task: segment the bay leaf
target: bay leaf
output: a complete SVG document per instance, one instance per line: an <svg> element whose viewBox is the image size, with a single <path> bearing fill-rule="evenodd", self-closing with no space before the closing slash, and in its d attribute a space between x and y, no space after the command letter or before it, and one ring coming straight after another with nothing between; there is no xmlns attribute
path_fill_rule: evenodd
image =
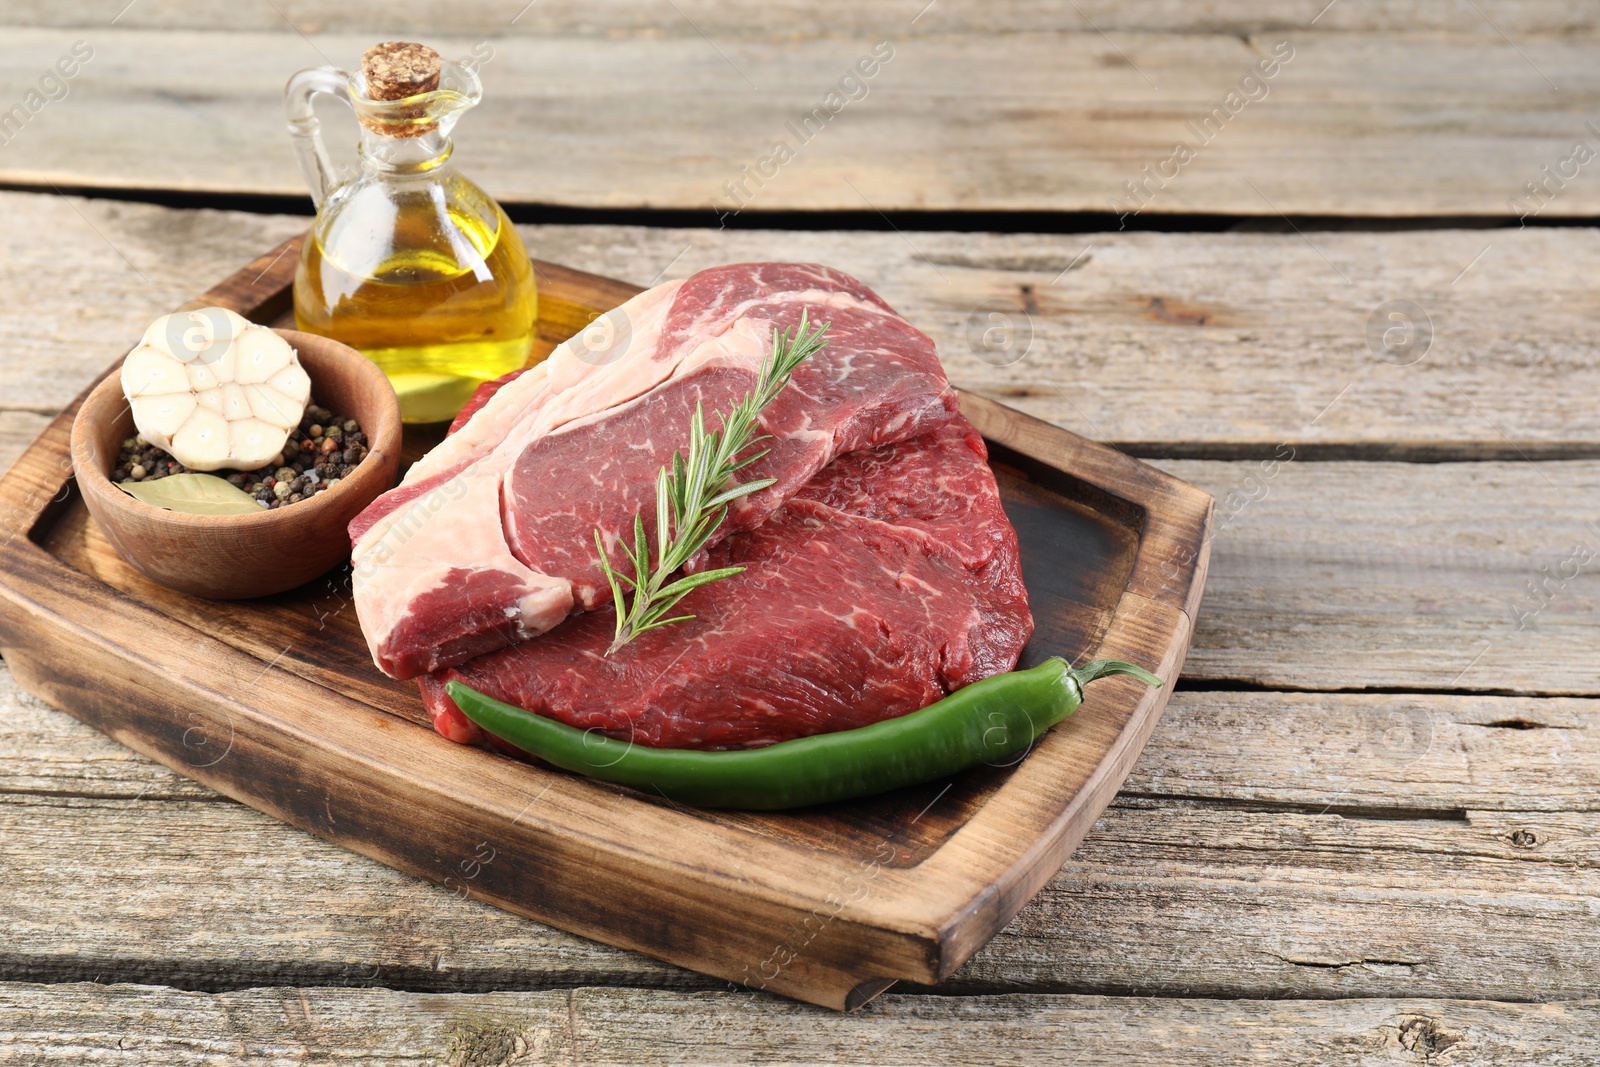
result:
<svg viewBox="0 0 1600 1067"><path fill-rule="evenodd" d="M220 477L204 473L186 472L147 481L124 481L118 484L123 491L147 504L178 512L200 515L242 515L259 513L265 510L252 496Z"/></svg>

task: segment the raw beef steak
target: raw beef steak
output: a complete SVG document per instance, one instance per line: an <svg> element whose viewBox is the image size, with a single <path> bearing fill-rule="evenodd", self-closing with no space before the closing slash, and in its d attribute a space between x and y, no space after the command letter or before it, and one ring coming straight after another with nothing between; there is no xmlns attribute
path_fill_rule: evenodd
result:
<svg viewBox="0 0 1600 1067"><path fill-rule="evenodd" d="M376 665L397 678L413 677L543 633L572 613L603 606L610 594L597 568L593 531L599 527L611 551L638 511L653 519L655 475L689 439L689 421L698 403L709 415L728 410L753 387L776 330L795 327L805 311L813 324L830 323L827 347L804 363L761 418L768 454L740 474L743 480L774 477L776 485L738 501L717 537L759 525L837 455L918 436L950 420L957 406L930 341L863 285L841 272L815 265L768 263L719 267L643 292L606 317L600 341L587 332L559 347L545 363L503 385L453 434L411 469L401 485L378 499L352 523L355 604Z"/></svg>
<svg viewBox="0 0 1600 1067"><path fill-rule="evenodd" d="M746 572L699 588L679 605L697 618L645 634L607 657L615 616L609 608L578 616L541 637L419 680L426 704L441 734L461 742L485 740L448 698L443 684L455 678L499 699L584 728L653 746L709 749L749 747L864 725L919 709L964 685L1012 668L1033 627L1021 578L1016 534L1002 510L981 437L960 417L914 440L849 453L830 464L762 525L730 536L711 551L708 566L743 565Z"/></svg>

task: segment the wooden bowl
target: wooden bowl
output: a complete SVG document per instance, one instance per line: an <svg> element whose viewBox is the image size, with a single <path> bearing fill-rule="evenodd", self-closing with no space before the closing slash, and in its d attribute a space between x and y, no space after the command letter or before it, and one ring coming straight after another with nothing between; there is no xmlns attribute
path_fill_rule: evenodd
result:
<svg viewBox="0 0 1600 1067"><path fill-rule="evenodd" d="M153 506L132 498L109 480L124 440L136 433L117 371L104 378L84 401L73 424L70 448L77 484L91 515L121 557L155 582L189 594L216 599L243 599L278 593L318 578L349 556L348 523L394 482L400 457L402 428L398 398L383 372L358 351L330 339L298 331L275 330L293 347L311 380L314 403L357 419L368 441L369 453L339 484L305 500L255 515L225 516L191 515Z"/></svg>

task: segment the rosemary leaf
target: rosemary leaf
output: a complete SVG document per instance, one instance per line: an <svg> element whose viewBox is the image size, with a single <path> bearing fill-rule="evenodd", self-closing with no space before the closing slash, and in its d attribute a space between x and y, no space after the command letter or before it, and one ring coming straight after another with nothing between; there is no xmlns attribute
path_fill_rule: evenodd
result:
<svg viewBox="0 0 1600 1067"><path fill-rule="evenodd" d="M654 567L642 512L635 513L633 546L620 539L618 547L633 573L618 572L606 550L602 530L594 531L599 565L612 591L617 613L616 633L608 655L649 630L692 619L692 615L664 617L684 596L703 585L744 572L744 567L727 567L668 580L702 550L723 521L731 502L776 484L772 477L736 484L733 476L769 451L743 455L767 437L757 433L759 413L783 390L798 365L826 345L827 322L812 330L803 311L797 330L773 331L772 347L763 359L755 388L722 417L719 429L707 432L704 411L699 405L691 419L687 455L680 449L658 473L656 485L656 546Z"/></svg>

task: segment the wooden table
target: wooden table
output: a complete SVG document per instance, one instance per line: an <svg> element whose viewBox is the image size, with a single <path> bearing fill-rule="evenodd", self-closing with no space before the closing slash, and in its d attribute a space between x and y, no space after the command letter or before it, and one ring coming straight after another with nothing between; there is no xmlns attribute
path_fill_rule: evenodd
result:
<svg viewBox="0 0 1600 1067"><path fill-rule="evenodd" d="M819 259L859 275L937 340L953 381L1156 462L1219 498L1210 584L1188 665L1165 718L1121 795L1049 887L986 949L937 991L899 988L849 1017L755 995L507 915L330 846L192 784L30 698L0 671L0 1063L527 1063L1594 1064L1600 1053L1600 361L1596 361L1600 183L1574 145L1600 152L1600 8L1556 0L1420 5L1394 0L929 4L863 0L825 14L794 0L594 5L575 0L454 5L447 16L370 0L226 5L199 0L22 0L3 14L0 106L19 100L81 39L94 55L1 146L0 357L1 466L148 322L307 223L276 97L286 74L389 36L425 37L453 56L488 43L487 103L462 125L457 159L515 210L537 255L643 285L735 259ZM894 58L733 217L726 189L881 40ZM1175 142L1220 106L1216 133L1159 185ZM973 341L997 309L1014 332L1002 359ZM1282 41L1294 52L1271 78L1242 82ZM1124 183L1147 182L1136 213Z"/></svg>

